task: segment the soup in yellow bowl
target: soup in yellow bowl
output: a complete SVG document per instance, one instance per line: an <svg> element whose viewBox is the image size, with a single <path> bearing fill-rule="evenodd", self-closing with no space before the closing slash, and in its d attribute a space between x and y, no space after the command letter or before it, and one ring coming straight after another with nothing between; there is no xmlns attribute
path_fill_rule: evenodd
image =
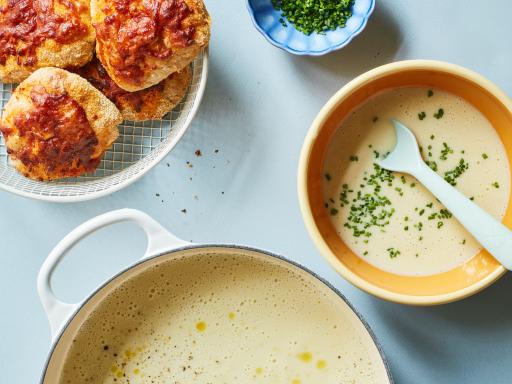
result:
<svg viewBox="0 0 512 384"><path fill-rule="evenodd" d="M299 171L299 193L302 212L309 231L321 252L342 275L357 286L379 297L398 302L423 305L452 301L474 293L491 283L504 273L504 268L490 256L437 200L411 176L384 170L375 164L376 159L382 159L395 145L394 131L389 119L394 118L401 121L413 131L418 140L424 161L447 181L507 225L512 225L510 194L511 173L509 161L512 155L512 110L510 100L497 87L473 72L451 64L429 61L406 61L383 66L364 74L348 84L329 101L314 122L304 144Z"/></svg>

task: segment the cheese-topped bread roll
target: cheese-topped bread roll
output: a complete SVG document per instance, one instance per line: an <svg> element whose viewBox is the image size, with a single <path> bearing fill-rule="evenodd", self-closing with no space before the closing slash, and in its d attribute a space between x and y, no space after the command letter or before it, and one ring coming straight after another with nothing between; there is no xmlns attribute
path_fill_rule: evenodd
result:
<svg viewBox="0 0 512 384"><path fill-rule="evenodd" d="M82 66L91 60L94 49L95 33L91 23L89 1L85 0L0 0L0 82L20 82L30 75L34 71L39 68L51 66L55 67Z"/></svg>
<svg viewBox="0 0 512 384"><path fill-rule="evenodd" d="M126 91L121 88L113 81L97 58L95 58L90 63L75 72L86 79L99 90L117 106L123 116L124 119L129 120L139 121L151 119L159 119L176 106L185 94L189 84L191 76L191 71L190 66L172 74L161 82L148 88L139 91L131 92Z"/></svg>
<svg viewBox="0 0 512 384"><path fill-rule="evenodd" d="M18 86L6 106L0 122L0 130L4 136L11 163L19 172L30 178L40 180L49 180L80 175L84 173L95 171L104 153L118 137L117 126L123 119L114 104L84 79L77 75L60 69L50 67L37 70Z"/></svg>
<svg viewBox="0 0 512 384"><path fill-rule="evenodd" d="M184 68L193 60L208 43L210 35L210 19L202 0L91 0L92 21L97 35L96 53L109 75L119 87L131 92L140 90L159 83L171 74Z"/></svg>

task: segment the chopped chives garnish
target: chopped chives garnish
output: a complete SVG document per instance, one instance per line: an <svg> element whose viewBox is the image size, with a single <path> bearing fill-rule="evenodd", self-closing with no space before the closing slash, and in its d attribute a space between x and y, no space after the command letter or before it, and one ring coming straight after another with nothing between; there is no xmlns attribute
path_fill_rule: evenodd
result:
<svg viewBox="0 0 512 384"><path fill-rule="evenodd" d="M453 149L449 147L447 143L445 142L443 142L443 149L441 150L441 154L439 158L444 161L445 160L447 160L448 155L453 153Z"/></svg>
<svg viewBox="0 0 512 384"><path fill-rule="evenodd" d="M445 181L446 181L453 186L457 185L457 181L456 180L469 168L469 164L463 159L460 159L458 164L455 168L444 173L444 177Z"/></svg>
<svg viewBox="0 0 512 384"><path fill-rule="evenodd" d="M400 256L401 252L392 247L391 247L387 249L390 258L396 258L399 254Z"/></svg>
<svg viewBox="0 0 512 384"><path fill-rule="evenodd" d="M438 170L438 167L436 162L434 161L430 161L428 160L424 162L435 172Z"/></svg>

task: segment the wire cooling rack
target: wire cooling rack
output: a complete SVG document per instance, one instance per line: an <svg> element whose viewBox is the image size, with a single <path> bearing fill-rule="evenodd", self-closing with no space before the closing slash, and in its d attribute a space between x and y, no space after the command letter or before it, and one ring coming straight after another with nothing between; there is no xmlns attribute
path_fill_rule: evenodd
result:
<svg viewBox="0 0 512 384"><path fill-rule="evenodd" d="M182 101L170 112L160 120L151 120L140 122L124 121L118 126L120 135L114 144L105 154L100 164L94 173L84 175L74 178L68 178L50 182L42 182L29 179L18 173L14 168L9 165L4 139L0 134L0 187L11 192L24 196L42 200L61 202L68 202L88 200L109 194L126 186L138 179L167 155L180 139L190 124L196 112L201 100L206 82L208 66L208 54L205 49L192 63L192 75L189 87ZM0 107L2 112L15 87L11 84L0 83Z"/></svg>

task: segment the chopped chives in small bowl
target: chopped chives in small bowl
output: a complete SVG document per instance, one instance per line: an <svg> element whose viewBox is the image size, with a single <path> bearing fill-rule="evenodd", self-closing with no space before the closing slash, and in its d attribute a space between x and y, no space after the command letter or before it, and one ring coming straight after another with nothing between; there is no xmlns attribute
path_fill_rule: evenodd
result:
<svg viewBox="0 0 512 384"><path fill-rule="evenodd" d="M249 13L256 28L271 44L293 54L302 55L320 56L339 49L349 44L351 40L363 30L375 6L375 0L246 0Z"/></svg>

